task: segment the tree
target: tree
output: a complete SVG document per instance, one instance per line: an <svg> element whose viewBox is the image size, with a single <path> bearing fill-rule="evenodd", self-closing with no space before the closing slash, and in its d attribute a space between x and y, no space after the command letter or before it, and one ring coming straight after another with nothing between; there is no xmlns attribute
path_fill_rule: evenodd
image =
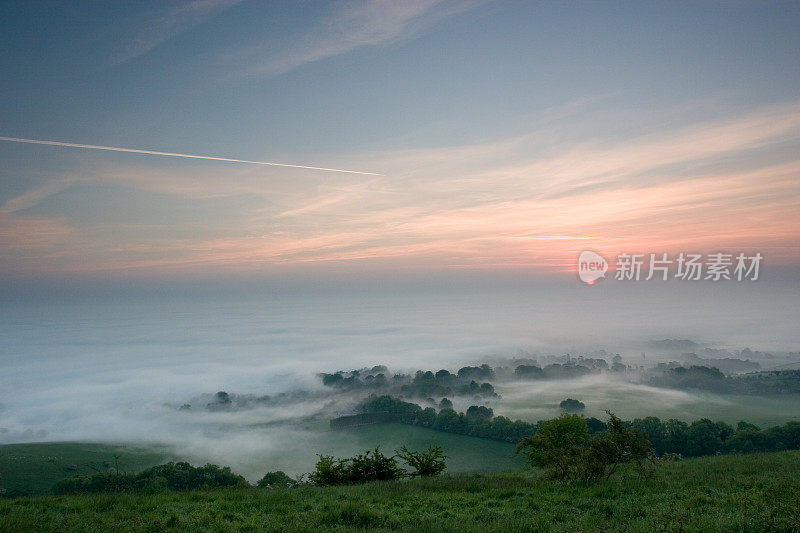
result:
<svg viewBox="0 0 800 533"><path fill-rule="evenodd" d="M635 462L640 477L646 477L652 473L656 465L647 436L644 432L627 427L625 423L609 411L610 417L605 435L590 435L585 419L575 414L562 414L559 418L543 422L535 435L523 439L517 446L517 452L524 451L530 465L546 469L550 476L573 481L594 482L610 477L616 470L618 463Z"/></svg>
<svg viewBox="0 0 800 533"><path fill-rule="evenodd" d="M257 487L261 488L276 487L292 486L298 483L298 480L293 479L282 471L267 472L257 483Z"/></svg>
<svg viewBox="0 0 800 533"><path fill-rule="evenodd" d="M473 405L468 408L466 412L466 416L470 419L475 420L483 419L484 420L489 420L494 416L493 409L483 406L477 406Z"/></svg>
<svg viewBox="0 0 800 533"><path fill-rule="evenodd" d="M515 450L518 454L521 450L532 466L548 469L557 477L567 478L572 476L580 446L584 445L588 440L589 436L588 429L585 419L578 415L565 413L555 419L542 422L537 432L533 435L525 438L520 441Z"/></svg>
<svg viewBox="0 0 800 533"><path fill-rule="evenodd" d="M515 376L520 379L541 379L545 378L543 370L539 366L531 365L520 365L516 367L514 372Z"/></svg>
<svg viewBox="0 0 800 533"><path fill-rule="evenodd" d="M399 457L415 470L410 476L417 476L428 477L438 475L446 469L445 455L439 446L432 445L425 451L409 451L405 445L397 452L397 456Z"/></svg>
<svg viewBox="0 0 800 533"><path fill-rule="evenodd" d="M585 404L581 401L570 398L560 401L560 407L564 412L571 413L577 413L585 409Z"/></svg>

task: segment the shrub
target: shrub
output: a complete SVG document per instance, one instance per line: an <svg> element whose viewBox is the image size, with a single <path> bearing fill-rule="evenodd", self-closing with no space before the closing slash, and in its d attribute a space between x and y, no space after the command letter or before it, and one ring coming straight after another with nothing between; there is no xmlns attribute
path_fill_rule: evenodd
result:
<svg viewBox="0 0 800 533"><path fill-rule="evenodd" d="M349 460L345 459L337 459L332 456L319 454L315 469L309 476L310 481L318 485L332 485L348 483L350 481Z"/></svg>
<svg viewBox="0 0 800 533"><path fill-rule="evenodd" d="M394 456L390 457L383 454L377 446L373 451L367 451L354 457L350 461L350 481L356 483L370 481L381 481L394 480L404 476L404 472L399 466Z"/></svg>
<svg viewBox="0 0 800 533"><path fill-rule="evenodd" d="M440 446L431 445L426 451L410 451L405 445L397 452L397 456L399 457L415 470L410 476L417 476L428 477L438 475L446 469L445 456Z"/></svg>
<svg viewBox="0 0 800 533"><path fill-rule="evenodd" d="M545 469L549 476L573 481L592 482L611 477L620 463L634 462L641 478L650 476L654 471L656 464L647 435L642 431L627 427L623 421L609 412L608 428L604 435L590 435L585 418L574 414L563 414L558 418L543 422L535 435L523 439L516 447L517 452L524 451L530 465Z"/></svg>
<svg viewBox="0 0 800 533"><path fill-rule="evenodd" d="M229 467L221 467L211 464L207 464L201 467L195 467L187 462L171 462L155 466L142 472L136 476L137 482L141 488L160 487L177 491L204 488L213 488L239 486L246 486L247 482L243 477L232 472Z"/></svg>
<svg viewBox="0 0 800 533"><path fill-rule="evenodd" d="M262 488L285 486L292 486L300 482L290 477L282 471L267 472L257 483L257 487Z"/></svg>
<svg viewBox="0 0 800 533"><path fill-rule="evenodd" d="M101 472L88 476L73 476L59 481L53 487L52 492L56 494L99 493L107 493L172 490L177 491L204 488L212 488L238 486L250 486L242 476L232 472L229 467L220 468L219 466L210 464L200 467L194 467L186 462L170 462L147 469L137 475Z"/></svg>
<svg viewBox="0 0 800 533"><path fill-rule="evenodd" d="M91 475L84 475L68 477L58 481L54 485L52 489L53 493L58 495L75 494L108 493L130 492L137 489L136 478L132 475L102 472Z"/></svg>

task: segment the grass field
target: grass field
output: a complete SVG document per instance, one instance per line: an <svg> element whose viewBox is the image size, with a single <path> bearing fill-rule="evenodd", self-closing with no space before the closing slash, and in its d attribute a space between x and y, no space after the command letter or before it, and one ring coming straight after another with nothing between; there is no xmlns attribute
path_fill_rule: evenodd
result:
<svg viewBox="0 0 800 533"><path fill-rule="evenodd" d="M604 419L606 408L628 421L636 417L655 416L665 419L674 418L690 422L702 418L709 418L715 421L721 420L734 425L741 419L764 427L780 425L793 420L800 420L800 396L792 395L764 397L753 395L726 395L690 390L686 391L653 387L593 376L571 380L555 380L499 383L495 389L503 398L494 402L495 413L532 422L554 418L560 413L559 402L567 398L575 398L586 404L585 415Z"/></svg>
<svg viewBox="0 0 800 533"><path fill-rule="evenodd" d="M107 461L112 469L116 463L121 471L137 472L149 467L169 460L171 456L166 449L153 446L129 446L89 443L25 443L0 446L0 486L8 491L20 491L26 493L47 493L55 482L67 476L79 474L91 474L109 469L102 464ZM69 469L70 465L74 465L76 470Z"/></svg>
<svg viewBox="0 0 800 533"><path fill-rule="evenodd" d="M346 487L311 487L123 495L43 496L0 500L0 531L318 531L323 530L454 531L800 531L800 451L769 454L707 457L665 464L653 480L642 483L625 470L619 478L593 486L576 486L540 479L533 473L463 474L427 480L373 483Z"/></svg>
<svg viewBox="0 0 800 533"><path fill-rule="evenodd" d="M385 453L391 453L405 444L412 449L423 449L432 444L440 445L448 457L448 471L452 473L469 472L495 472L521 469L523 462L522 457L513 455L514 445L506 443L452 434L403 424L389 423L338 431L324 430L328 423L303 434L306 439L277 450L255 451L251 454L238 456L234 462L223 457L179 454L171 452L171 448L151 446L122 446L86 443L49 443L17 444L0 446L0 487L16 493L37 494L47 493L55 482L68 475L91 474L99 470L107 470L102 464L107 461L113 466L115 453L118 457L120 471L135 472L171 459L187 460L198 465L210 462L231 466L253 483L269 470L283 470L292 474L313 471L317 453L346 457L380 446ZM68 465L75 465L77 470L68 470Z"/></svg>

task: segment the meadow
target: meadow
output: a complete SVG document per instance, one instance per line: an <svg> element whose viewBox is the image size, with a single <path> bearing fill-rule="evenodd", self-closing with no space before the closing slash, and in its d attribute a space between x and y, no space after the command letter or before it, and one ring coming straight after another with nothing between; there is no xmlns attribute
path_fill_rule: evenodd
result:
<svg viewBox="0 0 800 533"><path fill-rule="evenodd" d="M377 531L791 531L800 530L800 451L761 454L717 456L664 463L654 478L642 482L626 469L615 479L590 486L575 485L543 479L532 470L493 474L457 474L434 478L329 487L302 486L289 488L213 490L173 493L25 497L0 500L0 531L262 531L362 531L366 528Z"/></svg>
<svg viewBox="0 0 800 533"><path fill-rule="evenodd" d="M267 471L284 470L294 475L312 470L318 453L346 456L379 446L388 454L403 445L413 449L423 449L433 444L441 446L448 459L448 472L496 472L520 469L524 459L513 454L514 444L452 434L398 423L389 423L351 429L346 431L328 431L318 424L312 442L289 446L278 455L261 455L257 453L240 463L245 469L233 468L253 483ZM46 494L55 482L69 475L92 474L99 470L106 470L102 464L107 461L112 467L117 454L120 472L135 472L166 461L187 457L170 447L146 446L129 446L89 443L33 443L0 446L0 486L10 492L29 494ZM207 458L192 458L193 464L203 464ZM68 470L69 465L75 465L76 470ZM222 460L221 465L231 464Z"/></svg>
<svg viewBox="0 0 800 533"><path fill-rule="evenodd" d="M497 382L495 389L503 397L491 403L497 413L513 419L520 419L531 422L553 418L560 413L559 402L568 397L579 399L587 406L583 413L588 417L604 418L606 408L625 419L649 416L656 416L666 420L672 418L688 421L704 418L735 424L741 420L766 427L800 420L800 395L764 396L736 394L718 394L696 390L679 390L655 387L612 379L602 376L588 376L580 379L533 382Z"/></svg>

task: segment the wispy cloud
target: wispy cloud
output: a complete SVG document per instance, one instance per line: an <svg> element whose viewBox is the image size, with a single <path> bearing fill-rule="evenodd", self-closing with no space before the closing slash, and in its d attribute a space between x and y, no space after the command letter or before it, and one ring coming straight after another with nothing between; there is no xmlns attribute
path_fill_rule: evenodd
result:
<svg viewBox="0 0 800 533"><path fill-rule="evenodd" d="M218 63L229 66L233 64L236 75L267 76L281 74L303 65L349 52L361 47L381 44L413 35L449 16L472 8L482 2L476 0L456 2L441 0L420 0L408 2L399 2L388 0L368 0L364 1L350 1L334 8L321 20L312 23L302 33L281 47L270 41L256 42L235 50L231 50L218 56Z"/></svg>
<svg viewBox="0 0 800 533"><path fill-rule="evenodd" d="M566 268L586 244L605 253L682 251L757 250L768 253L771 262L799 262L800 221L796 207L800 201L800 157L786 146L800 146L800 103L793 102L715 121L690 123L653 133L614 140L541 142L555 133L552 125L515 138L473 145L367 154L337 161L343 166L378 166L386 176L340 175L334 180L322 180L319 173L297 170L289 180L279 168L233 167L224 171L200 165L167 170L103 163L65 174L52 182L7 201L0 211L13 218L10 233L27 231L43 246L50 241L53 249L37 248L36 253L49 254L47 264L62 270L185 269L217 267L258 268L288 264L376 260L438 268ZM207 227L193 222L191 233L178 226L119 227L113 224L69 229L69 217L60 212L57 225L25 224L26 209L78 182L121 185L172 197L172 204L191 206L217 198L228 198L214 213L214 223ZM68 248L74 255L52 255ZM61 244L47 236L59 234ZM12 244L22 240L6 236Z"/></svg>
<svg viewBox="0 0 800 533"><path fill-rule="evenodd" d="M161 44L177 36L191 28L207 20L214 15L239 3L244 0L189 0L180 2L166 4L167 8L158 12L135 29L133 35L126 39L123 48L110 59L112 65L125 63L149 52Z"/></svg>

